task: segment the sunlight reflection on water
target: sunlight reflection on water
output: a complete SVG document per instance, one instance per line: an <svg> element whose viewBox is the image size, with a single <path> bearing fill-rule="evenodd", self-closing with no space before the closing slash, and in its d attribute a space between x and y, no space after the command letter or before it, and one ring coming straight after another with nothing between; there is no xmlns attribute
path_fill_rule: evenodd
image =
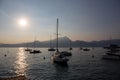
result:
<svg viewBox="0 0 120 80"><path fill-rule="evenodd" d="M3 50L3 48L0 48L0 77L9 77L19 75L24 75L28 78L32 80L120 80L120 71L118 71L120 68L120 62L118 61L104 60L102 59L102 55L104 55L106 51L102 48L96 48L92 49L89 51L88 52L80 50L79 48L74 48L72 51L72 56L71 56L67 66L52 64L51 61L52 52L48 52L48 49L46 48L37 48L43 52L40 54L28 54L30 53L23 50L26 48L20 48L16 47L18 48L6 48L6 50ZM68 50L67 49L67 48L61 48L60 51ZM8 55L5 58L5 53ZM92 58L92 55L94 55L94 58ZM10 52L8 53L5 52L8 51ZM42 58L45 56L45 59Z"/></svg>
<svg viewBox="0 0 120 80"><path fill-rule="evenodd" d="M28 65L26 61L27 56L24 51L24 48L19 48L16 59L14 67L15 69L15 73L18 75L25 75L26 74L26 70Z"/></svg>

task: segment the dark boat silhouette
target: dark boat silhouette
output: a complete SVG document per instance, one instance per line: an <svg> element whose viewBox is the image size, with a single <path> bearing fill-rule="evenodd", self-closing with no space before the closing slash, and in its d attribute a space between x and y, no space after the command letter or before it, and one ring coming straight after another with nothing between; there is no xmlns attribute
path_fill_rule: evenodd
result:
<svg viewBox="0 0 120 80"><path fill-rule="evenodd" d="M103 55L103 59L110 60L120 60L120 47L118 45L114 44L110 44L110 46L106 47L103 48L108 50L107 51L105 55Z"/></svg>
<svg viewBox="0 0 120 80"><path fill-rule="evenodd" d="M55 51L55 49L54 48L50 48L50 49L47 50L49 51Z"/></svg>
<svg viewBox="0 0 120 80"><path fill-rule="evenodd" d="M36 43L36 39L35 37L34 44L34 49L28 52L35 54L37 53L41 53L41 51L36 49L36 45L35 47Z"/></svg>
<svg viewBox="0 0 120 80"><path fill-rule="evenodd" d="M49 47L48 51L54 51L56 50L52 47L52 43L51 36L50 37L50 49Z"/></svg>
<svg viewBox="0 0 120 80"><path fill-rule="evenodd" d="M61 54L63 54L65 56L72 56L71 50L73 49L71 46L71 42L70 40L70 44L69 47L70 45L69 51L62 51Z"/></svg>
<svg viewBox="0 0 120 80"><path fill-rule="evenodd" d="M27 42L25 51L32 51L32 49L28 48L28 44Z"/></svg>
<svg viewBox="0 0 120 80"><path fill-rule="evenodd" d="M70 46L69 50L73 50L72 46L71 48L72 44L72 41L70 41Z"/></svg>
<svg viewBox="0 0 120 80"><path fill-rule="evenodd" d="M31 51L29 52L31 53L35 53L33 54L37 53L41 53L41 51L39 50L33 50Z"/></svg>
<svg viewBox="0 0 120 80"><path fill-rule="evenodd" d="M26 49L24 50L26 51L31 51L33 50L28 48Z"/></svg>
<svg viewBox="0 0 120 80"><path fill-rule="evenodd" d="M90 49L86 48L84 49L82 50L84 51L90 51Z"/></svg>

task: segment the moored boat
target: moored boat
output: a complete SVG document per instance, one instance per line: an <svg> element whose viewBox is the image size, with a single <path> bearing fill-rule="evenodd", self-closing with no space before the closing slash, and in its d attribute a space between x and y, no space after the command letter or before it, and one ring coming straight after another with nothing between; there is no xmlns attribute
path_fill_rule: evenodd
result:
<svg viewBox="0 0 120 80"><path fill-rule="evenodd" d="M103 55L102 59L103 57L103 59L112 60L120 60L120 49L119 51L120 46L119 48L118 45L114 45L116 44L112 45L114 44L111 45L107 47L105 47L103 48L108 50L107 51L105 55Z"/></svg>
<svg viewBox="0 0 120 80"><path fill-rule="evenodd" d="M29 52L31 53L35 53L33 54L37 53L41 53L41 51L39 50L33 50L31 51Z"/></svg>
<svg viewBox="0 0 120 80"><path fill-rule="evenodd" d="M86 48L84 49L82 50L84 51L90 51L90 49Z"/></svg>
<svg viewBox="0 0 120 80"><path fill-rule="evenodd" d="M56 50L52 47L52 43L51 36L50 37L50 49L49 47L48 51L54 51Z"/></svg>
<svg viewBox="0 0 120 80"><path fill-rule="evenodd" d="M49 51L55 51L55 49L54 48L50 48L50 49L47 50Z"/></svg>
<svg viewBox="0 0 120 80"><path fill-rule="evenodd" d="M33 50L28 48L26 49L24 50L26 51L31 51Z"/></svg>
<svg viewBox="0 0 120 80"><path fill-rule="evenodd" d="M35 45L36 45L35 41L36 42L34 39L34 49L28 52L35 54L38 53L43 53L39 50L37 50ZM35 37L35 39L36 39L36 38Z"/></svg>
<svg viewBox="0 0 120 80"><path fill-rule="evenodd" d="M62 54L63 53L59 51L58 46L58 19L57 17L57 21L56 32L56 38L57 36L56 45L56 51L57 52L53 53L52 58L53 62L59 64L68 64L66 63L70 60L69 59L68 60L66 56Z"/></svg>

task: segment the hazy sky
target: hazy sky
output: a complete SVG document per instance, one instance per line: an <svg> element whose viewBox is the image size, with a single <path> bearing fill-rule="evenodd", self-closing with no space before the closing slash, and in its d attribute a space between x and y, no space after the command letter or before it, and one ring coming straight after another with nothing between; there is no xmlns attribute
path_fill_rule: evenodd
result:
<svg viewBox="0 0 120 80"><path fill-rule="evenodd" d="M55 39L56 22L56 18L59 18L59 32L61 37L66 36L70 37L70 39L75 40L83 40L88 41L109 39L111 35L113 39L119 38L117 39L120 39L120 0L0 0L0 43L15 43L33 41L35 36L38 38L36 39L41 41L48 40L49 40L51 34ZM22 18L23 18L27 19L28 25L24 27L18 24L18 21Z"/></svg>

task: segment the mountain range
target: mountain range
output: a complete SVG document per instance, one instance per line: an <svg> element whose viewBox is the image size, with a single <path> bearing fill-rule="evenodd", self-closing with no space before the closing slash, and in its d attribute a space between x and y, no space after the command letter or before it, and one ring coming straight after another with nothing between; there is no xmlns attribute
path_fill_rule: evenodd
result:
<svg viewBox="0 0 120 80"><path fill-rule="evenodd" d="M105 40L95 41L88 42L79 40L73 41L67 37L65 36L66 37L61 37L57 40L59 40L59 47L71 47L69 46L74 47L100 47L107 46L111 44L116 44L120 46L120 39ZM32 46L41 47L50 47L50 40L46 41L41 41L43 42L37 41L24 43L12 44L0 44L0 47L34 47ZM52 45L51 46L55 47L56 45L56 39L52 40L51 41Z"/></svg>

